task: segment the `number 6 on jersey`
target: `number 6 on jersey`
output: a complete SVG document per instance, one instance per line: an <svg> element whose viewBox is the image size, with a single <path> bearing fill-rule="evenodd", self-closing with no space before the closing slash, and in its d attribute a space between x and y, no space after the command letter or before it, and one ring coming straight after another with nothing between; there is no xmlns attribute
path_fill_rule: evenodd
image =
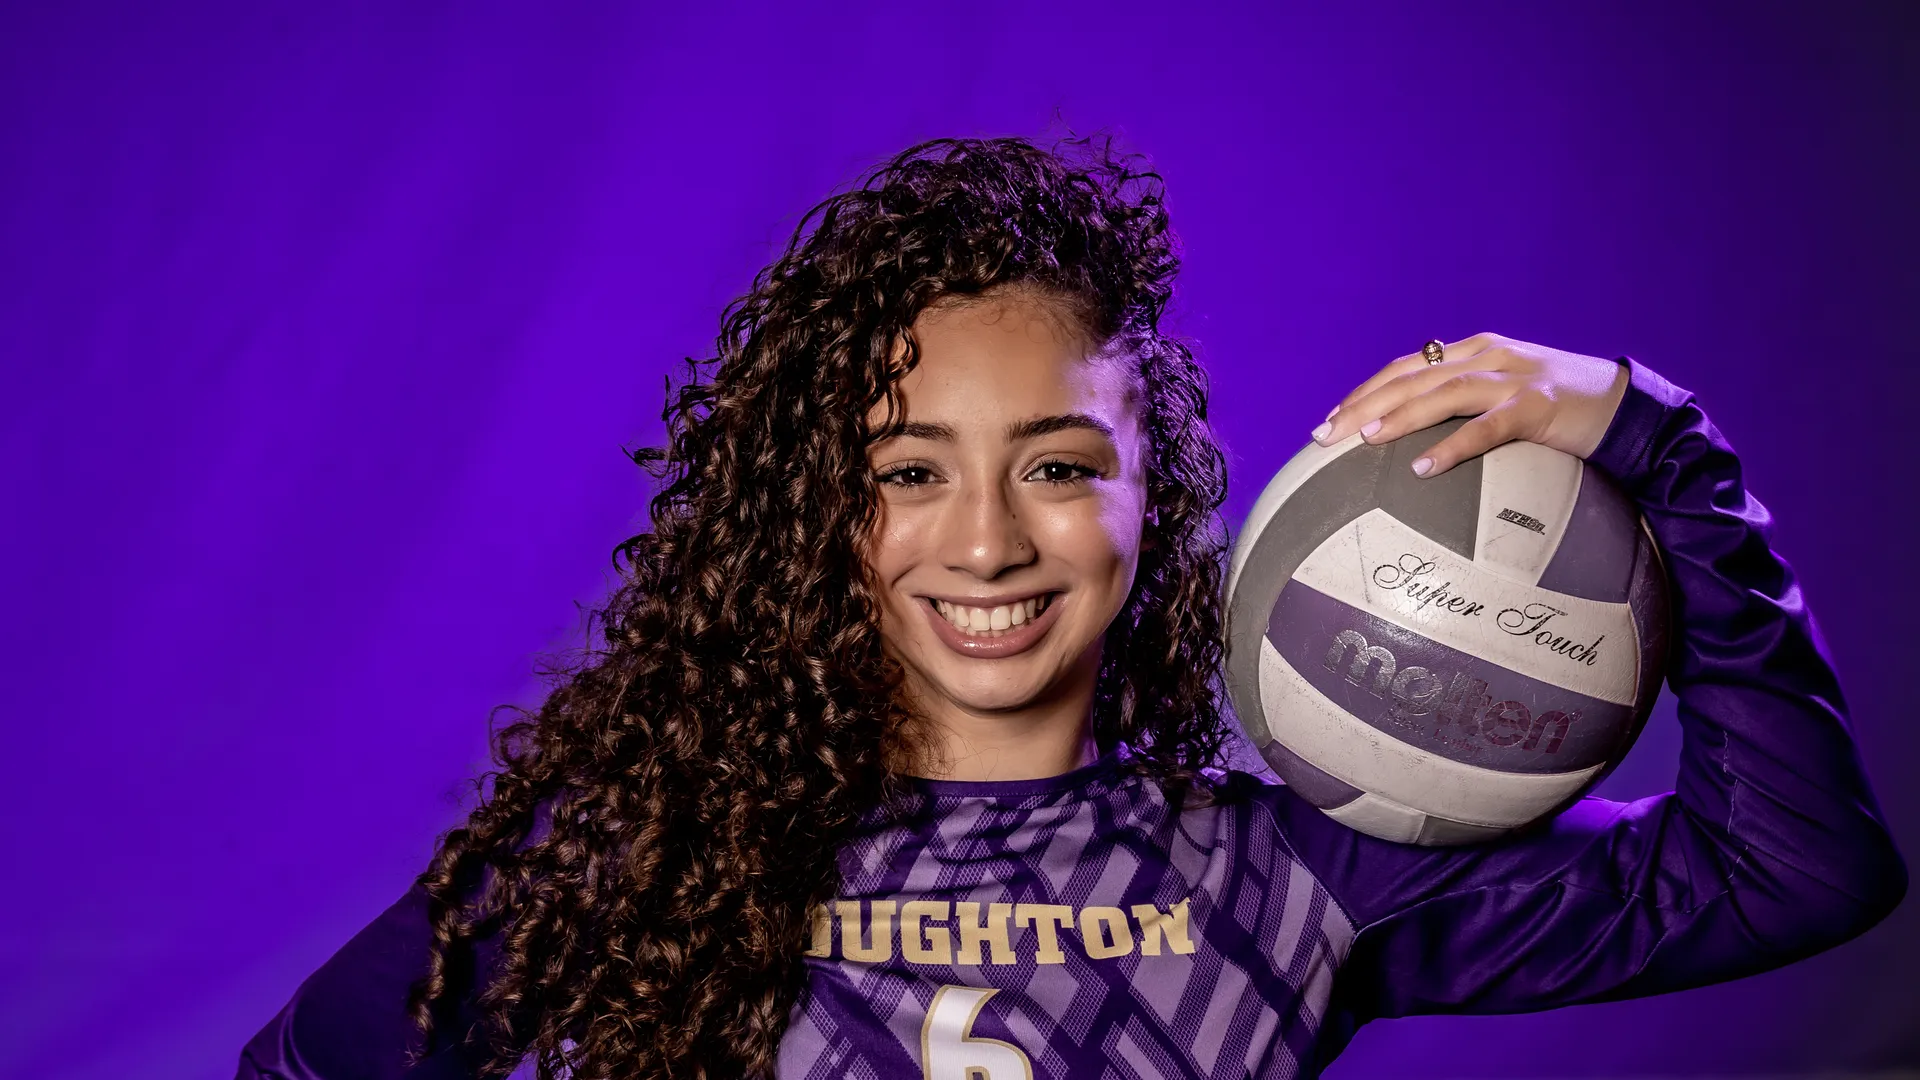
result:
<svg viewBox="0 0 1920 1080"><path fill-rule="evenodd" d="M924 1080L1033 1080L1030 1059L1017 1047L1001 1040L971 1036L971 1028L983 1004L998 990L948 985L939 987L930 1005L921 1031L921 1058Z"/></svg>

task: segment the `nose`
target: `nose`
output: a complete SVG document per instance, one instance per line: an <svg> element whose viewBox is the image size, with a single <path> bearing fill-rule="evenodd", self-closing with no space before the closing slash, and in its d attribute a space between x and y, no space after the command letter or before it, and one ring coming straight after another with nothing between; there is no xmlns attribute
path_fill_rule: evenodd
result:
<svg viewBox="0 0 1920 1080"><path fill-rule="evenodd" d="M949 504L951 511L943 522L940 540L940 558L948 568L965 572L981 580L991 580L1013 568L1029 564L1037 557L1037 550L1018 506L1003 482L972 485Z"/></svg>

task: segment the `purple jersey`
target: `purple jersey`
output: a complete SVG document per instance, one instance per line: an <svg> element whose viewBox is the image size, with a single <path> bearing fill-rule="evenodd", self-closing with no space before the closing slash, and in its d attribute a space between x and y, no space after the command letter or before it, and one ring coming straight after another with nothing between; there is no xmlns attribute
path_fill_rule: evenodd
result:
<svg viewBox="0 0 1920 1080"><path fill-rule="evenodd" d="M1293 1077L1308 1070L1338 969L1353 939L1354 924L1287 844L1272 802L1281 789L1239 780L1240 799L1174 814L1154 783L1119 773L1112 758L1047 780L988 783L922 781L916 814L859 839L843 856L843 900L815 912L808 999L780 1046L780 1080L823 1080L850 1076L951 1078L1100 1076L1131 1077Z"/></svg>
<svg viewBox="0 0 1920 1080"><path fill-rule="evenodd" d="M912 813L873 830L842 851L842 899L814 911L807 995L779 1049L781 1080L920 1077L930 1079L1313 1077L1368 1018L1442 1012L1512 1012L1676 990L1776 967L1862 933L1898 903L1907 882L1847 731L1839 687L1790 568L1768 546L1769 515L1744 489L1738 460L1689 395L1630 359L1631 386L1592 463L1613 475L1639 504L1668 559L1678 632L1669 670L1685 738L1676 792L1626 804L1587 798L1543 828L1481 846L1422 849L1349 831L1287 790L1232 773L1220 803L1173 813L1154 784L1124 775L1114 757L1057 778L1003 783L920 782ZM473 1062L456 1046L405 1071L407 985L424 970L429 939L423 894L416 887L318 970L243 1051L239 1076L303 1080L471 1076Z"/></svg>

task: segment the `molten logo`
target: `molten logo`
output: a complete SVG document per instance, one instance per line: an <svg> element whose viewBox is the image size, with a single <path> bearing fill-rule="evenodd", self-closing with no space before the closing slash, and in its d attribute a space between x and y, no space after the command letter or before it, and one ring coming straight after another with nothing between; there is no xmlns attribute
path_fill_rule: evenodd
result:
<svg viewBox="0 0 1920 1080"><path fill-rule="evenodd" d="M1450 675L1417 665L1401 667L1390 649L1368 643L1362 634L1348 628L1335 635L1323 660L1327 668L1387 703L1387 717L1409 728L1422 729L1421 717L1437 716L1430 734L1449 742L1460 740L1500 747L1519 745L1520 750L1553 754L1560 748L1571 725L1579 719L1579 713L1551 710L1534 717L1525 703L1511 700L1493 702L1486 692L1488 683L1462 671Z"/></svg>

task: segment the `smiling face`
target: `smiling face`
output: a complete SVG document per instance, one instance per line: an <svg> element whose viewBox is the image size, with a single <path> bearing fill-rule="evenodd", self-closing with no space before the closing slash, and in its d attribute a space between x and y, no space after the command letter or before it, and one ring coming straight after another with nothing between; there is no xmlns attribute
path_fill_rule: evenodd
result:
<svg viewBox="0 0 1920 1080"><path fill-rule="evenodd" d="M905 666L911 708L937 723L969 730L992 742L1011 728L1073 725L1076 738L1088 721L1104 632L1129 595L1139 558L1146 495L1138 378L1116 357L1092 355L1082 333L1052 305L1018 292L926 313L913 326L921 361L900 383L904 428L870 448L869 460L881 494L880 516L867 553L882 599L882 633L890 651Z"/></svg>

